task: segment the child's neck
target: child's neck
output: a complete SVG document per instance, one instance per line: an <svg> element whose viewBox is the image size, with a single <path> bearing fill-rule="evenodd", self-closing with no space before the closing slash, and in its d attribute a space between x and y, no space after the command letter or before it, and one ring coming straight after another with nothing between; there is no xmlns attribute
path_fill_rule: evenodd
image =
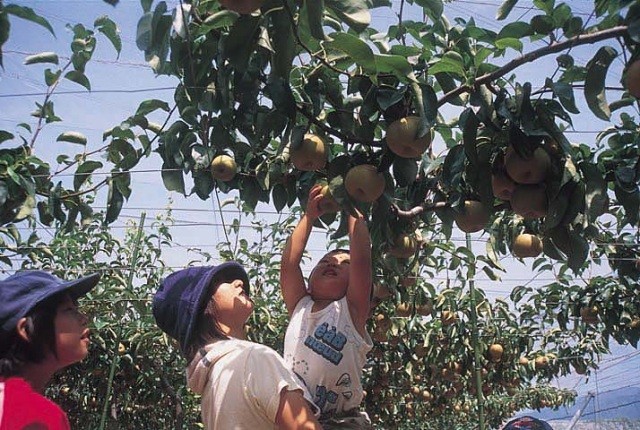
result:
<svg viewBox="0 0 640 430"><path fill-rule="evenodd" d="M314 299L314 302L312 308L312 312L316 312L322 310L328 306L330 304L336 301L337 300L327 299L317 299L319 300Z"/></svg>

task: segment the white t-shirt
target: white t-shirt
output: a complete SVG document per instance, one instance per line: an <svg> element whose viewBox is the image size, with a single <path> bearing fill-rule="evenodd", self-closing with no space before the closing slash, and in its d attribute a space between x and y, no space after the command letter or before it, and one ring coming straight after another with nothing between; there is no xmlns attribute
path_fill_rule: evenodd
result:
<svg viewBox="0 0 640 430"><path fill-rule="evenodd" d="M188 387L196 393L202 395L201 404L201 414L206 430L249 430L276 429L275 421L283 388L289 391L300 390L304 393L305 389L297 380L277 353L267 346L243 340L230 339L217 341L206 346L203 351L197 354L189 365L187 371Z"/></svg>
<svg viewBox="0 0 640 430"><path fill-rule="evenodd" d="M286 332L284 351L285 361L290 367L305 383L315 403L321 410L322 417L336 416L359 407L363 397L363 392L361 380L367 352L372 348L372 341L367 333L364 339L357 331L351 318L346 297L333 302L320 311L312 312L313 300L310 296L305 296L296 305Z"/></svg>

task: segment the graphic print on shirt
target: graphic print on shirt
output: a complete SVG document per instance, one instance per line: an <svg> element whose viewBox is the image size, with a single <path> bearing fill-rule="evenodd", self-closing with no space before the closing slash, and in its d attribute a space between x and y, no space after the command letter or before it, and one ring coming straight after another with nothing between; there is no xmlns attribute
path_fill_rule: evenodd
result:
<svg viewBox="0 0 640 430"><path fill-rule="evenodd" d="M336 409L335 405L338 399L338 395L336 392L329 390L324 386L316 386L316 392L314 398L314 402L320 409L325 414L329 414ZM329 403L332 407L328 406Z"/></svg>
<svg viewBox="0 0 640 430"><path fill-rule="evenodd" d="M347 391L342 391L341 393L344 398L348 400L352 398L353 396L353 392L348 388L350 388L352 383L351 378L351 376L347 373L343 373L336 383L336 386L346 390Z"/></svg>
<svg viewBox="0 0 640 430"><path fill-rule="evenodd" d="M325 322L316 328L313 334L308 336L305 340L304 345L309 348L314 352L335 365L339 364L343 357L342 351L347 341L347 337L341 332L337 331L335 326L329 327L328 323Z"/></svg>

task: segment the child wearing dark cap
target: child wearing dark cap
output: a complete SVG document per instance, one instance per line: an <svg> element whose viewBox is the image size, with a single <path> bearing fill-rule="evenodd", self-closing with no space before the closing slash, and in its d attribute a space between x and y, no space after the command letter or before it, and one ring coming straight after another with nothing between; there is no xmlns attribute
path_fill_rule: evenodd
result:
<svg viewBox="0 0 640 430"><path fill-rule="evenodd" d="M70 428L66 414L59 406L42 395L47 384L56 372L85 358L88 353L89 341L88 317L79 310L77 300L98 284L100 276L96 274L70 281L65 281L44 271L23 271L0 281L0 430L31 429L66 430Z"/></svg>
<svg viewBox="0 0 640 430"><path fill-rule="evenodd" d="M304 397L304 389L289 370L280 356L269 347L245 340L244 326L253 310L253 303L249 296L249 280L244 268L236 262L228 262L217 266L187 268L174 273L165 278L153 299L153 313L159 327L178 342L189 363L187 369L188 385L194 392L201 395L201 413L205 428L209 430L245 429L252 430L273 428L288 429L320 429L311 407Z"/></svg>

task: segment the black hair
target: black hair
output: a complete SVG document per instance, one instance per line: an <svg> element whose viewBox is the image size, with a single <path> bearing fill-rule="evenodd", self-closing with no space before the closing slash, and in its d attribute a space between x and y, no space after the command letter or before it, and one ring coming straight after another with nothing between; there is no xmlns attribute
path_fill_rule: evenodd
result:
<svg viewBox="0 0 640 430"><path fill-rule="evenodd" d="M217 310L213 296L220 284L229 280L226 274L222 273L215 276L211 281L207 289L206 295L207 299L202 308L197 311L198 313L195 323L195 329L192 339L189 344L183 352L188 360L192 361L198 351L206 345L217 339L228 339L219 324Z"/></svg>
<svg viewBox="0 0 640 430"><path fill-rule="evenodd" d="M0 331L0 377L6 378L20 375L25 365L42 362L46 357L48 353L53 353L57 358L55 332L55 318L59 304L63 302L68 293L63 291L48 298L37 304L25 315L26 321L25 330L30 340L24 340L18 333L15 327L8 331Z"/></svg>

